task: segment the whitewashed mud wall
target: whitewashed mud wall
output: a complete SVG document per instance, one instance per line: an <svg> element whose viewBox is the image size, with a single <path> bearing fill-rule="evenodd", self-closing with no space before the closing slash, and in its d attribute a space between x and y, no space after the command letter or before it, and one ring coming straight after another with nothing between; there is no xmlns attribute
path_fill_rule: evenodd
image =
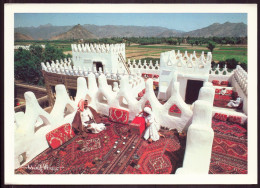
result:
<svg viewBox="0 0 260 188"><path fill-rule="evenodd" d="M211 52L208 52L206 57L205 59L204 52L202 52L200 57L198 57L197 58L195 50L189 57L187 51L185 51L185 55L181 54L179 50L175 54L175 50L174 50L166 52L162 53L161 52L160 61L160 69L165 69L163 68L170 69L174 69L178 70L179 74L196 74L200 75L209 74L209 70L211 69L211 64L212 56Z"/></svg>
<svg viewBox="0 0 260 188"><path fill-rule="evenodd" d="M65 123L71 123L75 114L77 108L77 104L80 99L88 98L92 107L96 108L97 111L108 116L109 107L114 107L128 110L130 113L130 120L132 120L143 108L146 101L149 100L155 114L156 119L161 125L171 129L175 128L179 131L183 130L191 118L193 113L190 108L186 105L180 96L179 91L179 82L173 82L172 96L170 98L164 105L160 104L155 95L153 89L153 80L149 78L145 84L146 93L140 101L136 100L130 88L129 84L128 77L123 77L120 83L120 87L114 92L107 84L105 74L98 77L99 87L97 85L94 73L89 75L88 85L83 77L79 77L77 83L77 92L75 101L70 100L66 91L64 85L58 85L55 87L56 91L56 99L54 107L50 114L44 111L39 105L33 93L29 92L25 92L26 106L26 110L23 115L20 113L16 115L15 134L15 167L20 167L19 160L21 160L21 155L25 152L27 158L25 164L48 147L45 135L52 130ZM181 117L172 116L168 114L169 108L174 104L178 105L182 113ZM42 124L46 125L35 132L35 127ZM63 111L67 108L65 115Z"/></svg>
<svg viewBox="0 0 260 188"><path fill-rule="evenodd" d="M125 62L125 45L126 44L123 43L119 44L73 44L71 45L72 51L72 58L73 62L76 67L81 67L81 68L85 67L88 69L90 68L93 72L96 68L94 63L97 62L101 62L103 66L103 68L108 70L109 72L111 71L115 72L119 71L121 72L125 70L126 70L124 66L121 62L120 60L120 56L123 56L122 57Z"/></svg>
<svg viewBox="0 0 260 188"><path fill-rule="evenodd" d="M204 52L202 52L200 57L198 57L197 58L195 50L189 57L187 51L185 51L185 55L181 54L179 50L175 54L175 50L174 50L166 52L162 53L161 52L160 61L160 73L159 92L158 97L163 100L167 100L169 95L167 93L170 86L169 82L170 78L173 74L170 72L175 72L176 75L177 73L177 78L180 83L181 83L180 88L180 92L183 99L185 100L187 81L190 80L199 80L204 82L208 81L209 73L211 66L212 55L209 51L205 59ZM163 78L164 81L162 81Z"/></svg>
<svg viewBox="0 0 260 188"><path fill-rule="evenodd" d="M147 63L145 59L143 63L142 64L141 60L138 60L138 62L134 59L131 63L130 59L128 59L127 64L131 72L136 73L140 72L142 75L142 73L147 74L159 75L160 73L160 69L158 61L153 65L152 61L151 59L149 63Z"/></svg>
<svg viewBox="0 0 260 188"><path fill-rule="evenodd" d="M122 72L118 71L115 72L111 70L109 71L105 68L103 72L101 69L97 70L96 68L93 70L84 66L82 69L82 67L72 66L72 64L71 59L66 59L62 60L56 60L56 62L52 61L51 64L49 62L43 63L44 62L41 63L42 69L43 70L47 72L52 73L67 75L78 76L88 77L88 75L92 73L97 77L103 74L105 75L107 79L114 80L119 80L124 76L129 76L129 84L137 82L139 83L141 79L141 74L138 70L135 74L134 72L129 75L126 70L120 71Z"/></svg>
<svg viewBox="0 0 260 188"><path fill-rule="evenodd" d="M194 103L193 112L192 124L189 126L187 134L186 148L184 157L183 166L182 168L177 169L176 174L208 174L210 165L211 154L214 135L214 132L211 126L212 122L212 114L214 95L214 90L211 83L205 83L203 88L202 86L200 91L198 100Z"/></svg>
<svg viewBox="0 0 260 188"><path fill-rule="evenodd" d="M245 114L248 114L248 75L247 73L241 66L237 65L236 69L234 71L234 76L232 78L232 85L238 93L238 94L243 100L243 112L244 110Z"/></svg>

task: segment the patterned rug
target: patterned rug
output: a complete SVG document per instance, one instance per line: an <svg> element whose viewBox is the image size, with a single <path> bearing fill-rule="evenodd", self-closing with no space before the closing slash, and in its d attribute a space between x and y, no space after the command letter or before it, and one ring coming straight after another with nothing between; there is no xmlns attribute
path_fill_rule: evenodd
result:
<svg viewBox="0 0 260 188"><path fill-rule="evenodd" d="M171 131L163 129L160 131L165 137L156 142L149 143L141 137L131 133L129 130L129 125L115 123L111 122L106 118L105 121L107 129L98 134L92 134L90 133L88 137L83 139L81 136L77 136L60 147L56 149L49 148L44 151L27 164L15 170L15 174L174 174L177 169L182 166L186 142L186 137L180 137L176 131ZM209 174L247 174L247 130L238 124L219 120L212 118L212 125L215 135L213 140L212 153Z"/></svg>
<svg viewBox="0 0 260 188"><path fill-rule="evenodd" d="M240 125L226 121L217 120L213 118L212 121L212 127L215 134L213 142L212 150L212 154L210 167L209 174L247 174L247 130Z"/></svg>
<svg viewBox="0 0 260 188"><path fill-rule="evenodd" d="M165 135L165 137L156 142L149 143L139 136L134 134L132 135L128 125L113 123L106 119L107 129L98 134L92 134L90 133L88 137L83 139L81 136L77 136L57 149L53 149L49 148L40 154L27 164L14 171L17 174L170 174L175 172L182 164L184 153L185 142L181 138L179 142L178 134L176 132L163 130L160 132Z"/></svg>
<svg viewBox="0 0 260 188"><path fill-rule="evenodd" d="M161 133L165 135L165 138L162 138L158 141L150 144L146 141L143 141L139 146L138 150L134 153L133 158L134 160L127 167L124 173L127 174L174 174L177 169L182 166L182 165L186 143L186 137L185 139L178 136L171 131L163 130Z"/></svg>

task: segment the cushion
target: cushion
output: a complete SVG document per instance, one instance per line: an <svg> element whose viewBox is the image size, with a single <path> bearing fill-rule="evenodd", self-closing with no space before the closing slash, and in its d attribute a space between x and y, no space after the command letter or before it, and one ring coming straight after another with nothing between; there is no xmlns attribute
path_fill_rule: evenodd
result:
<svg viewBox="0 0 260 188"><path fill-rule="evenodd" d="M46 134L46 137L47 141L53 150L54 149L55 149L62 145L66 142L73 138L75 135L74 131L72 129L70 124L68 123L57 128Z"/></svg>
<svg viewBox="0 0 260 188"><path fill-rule="evenodd" d="M215 94L214 99L215 100L219 100L229 102L231 100L231 96L227 95L225 95Z"/></svg>
<svg viewBox="0 0 260 188"><path fill-rule="evenodd" d="M120 123L127 124L129 119L129 112L125 110L116 108L111 107L113 108L109 108L109 120Z"/></svg>
<svg viewBox="0 0 260 188"><path fill-rule="evenodd" d="M212 84L216 86L220 85L218 80L212 80Z"/></svg>
<svg viewBox="0 0 260 188"><path fill-rule="evenodd" d="M221 81L220 85L221 84L223 86L228 86L229 82L227 81Z"/></svg>
<svg viewBox="0 0 260 188"><path fill-rule="evenodd" d="M142 75L140 76L145 77L146 75L146 73L142 73Z"/></svg>
<svg viewBox="0 0 260 188"><path fill-rule="evenodd" d="M226 94L228 95L232 95L233 91L231 90L226 90Z"/></svg>
<svg viewBox="0 0 260 188"><path fill-rule="evenodd" d="M229 122L237 123L241 124L242 120L243 119L239 116L229 116L228 119Z"/></svg>
<svg viewBox="0 0 260 188"><path fill-rule="evenodd" d="M155 74L154 77L155 78L159 78L159 75Z"/></svg>
<svg viewBox="0 0 260 188"><path fill-rule="evenodd" d="M142 91L144 95L146 91L146 90L144 88Z"/></svg>
<svg viewBox="0 0 260 188"><path fill-rule="evenodd" d="M228 95L224 95L222 98L222 100L229 102L232 98L230 98L232 97Z"/></svg>
<svg viewBox="0 0 260 188"><path fill-rule="evenodd" d="M153 74L147 74L148 79L149 78L153 78Z"/></svg>
<svg viewBox="0 0 260 188"><path fill-rule="evenodd" d="M144 117L135 117L135 119L128 125L130 125L130 129L132 133L136 134L141 136L143 133L145 129L145 121Z"/></svg>
<svg viewBox="0 0 260 188"><path fill-rule="evenodd" d="M215 112L214 118L222 121L226 121L227 119L227 115L226 114L216 113Z"/></svg>
<svg viewBox="0 0 260 188"><path fill-rule="evenodd" d="M215 89L215 93L220 93L221 89Z"/></svg>
<svg viewBox="0 0 260 188"><path fill-rule="evenodd" d="M181 114L181 110L179 109L177 105L176 106L175 104L171 106L169 110L170 113L174 113Z"/></svg>
<svg viewBox="0 0 260 188"><path fill-rule="evenodd" d="M214 99L217 100L221 97L220 96L219 94L215 94Z"/></svg>

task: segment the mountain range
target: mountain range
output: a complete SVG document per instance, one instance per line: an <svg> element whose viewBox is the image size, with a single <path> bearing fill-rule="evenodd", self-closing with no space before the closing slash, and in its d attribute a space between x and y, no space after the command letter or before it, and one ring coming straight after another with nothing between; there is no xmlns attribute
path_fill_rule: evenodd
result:
<svg viewBox="0 0 260 188"><path fill-rule="evenodd" d="M14 29L15 33L19 33L27 36L32 38L36 40L56 40L75 39L100 38L123 37L189 37L211 37L215 36L220 37L243 37L247 36L247 25L243 23L233 23L227 22L223 24L215 23L207 27L187 32L171 29L163 27L151 26L129 26L107 25L101 26L90 24L71 26L54 26L50 24L42 25L35 27L18 27Z"/></svg>
<svg viewBox="0 0 260 188"><path fill-rule="evenodd" d="M77 25L70 29L67 32L51 37L50 40L60 40L77 39L93 39L98 37L93 34L94 33L89 32L89 31L78 24L79 25Z"/></svg>
<svg viewBox="0 0 260 188"><path fill-rule="evenodd" d="M243 23L233 23L227 22L223 24L215 23L207 27L188 32L185 33L184 36L201 37L214 37L212 36L221 37L243 37L247 36L247 25Z"/></svg>
<svg viewBox="0 0 260 188"><path fill-rule="evenodd" d="M30 36L24 34L18 33L14 33L14 38L15 42L17 40L33 40L35 39Z"/></svg>

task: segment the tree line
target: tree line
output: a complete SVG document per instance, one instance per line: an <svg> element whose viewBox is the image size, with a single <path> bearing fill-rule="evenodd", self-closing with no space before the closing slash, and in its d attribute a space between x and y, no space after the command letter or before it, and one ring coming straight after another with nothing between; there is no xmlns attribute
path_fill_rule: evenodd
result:
<svg viewBox="0 0 260 188"><path fill-rule="evenodd" d="M110 38L90 39L84 39L84 43L102 43L106 44L127 43L125 44L129 45L132 43L140 44L141 45L158 44L162 44L179 45L182 43L186 43L192 45L199 45L208 44L209 42L213 42L217 44L224 45L228 44L232 45L241 44L247 44L247 37L197 37L193 37L187 36L189 37L114 37ZM68 40L55 40L51 41L47 40L35 41L15 41L18 42L25 42L44 43L48 43L50 42L55 44L56 43L78 43L79 39L70 39Z"/></svg>
<svg viewBox="0 0 260 188"><path fill-rule="evenodd" d="M20 48L14 53L14 73L15 79L25 81L26 83L38 85L44 85L44 80L41 71L41 62L49 62L66 58L72 57L70 54L66 55L63 53L61 49L58 49L48 44L43 48L38 45L31 45L29 49L30 50L27 50Z"/></svg>
<svg viewBox="0 0 260 188"><path fill-rule="evenodd" d="M237 59L232 58L231 59L227 59L224 61L220 61L217 63L214 61L211 62L211 66L214 70L218 65L220 69L223 69L225 66L225 64L228 70L232 70L236 68L237 65L240 65L246 72L247 70L247 63L241 63L236 60Z"/></svg>

